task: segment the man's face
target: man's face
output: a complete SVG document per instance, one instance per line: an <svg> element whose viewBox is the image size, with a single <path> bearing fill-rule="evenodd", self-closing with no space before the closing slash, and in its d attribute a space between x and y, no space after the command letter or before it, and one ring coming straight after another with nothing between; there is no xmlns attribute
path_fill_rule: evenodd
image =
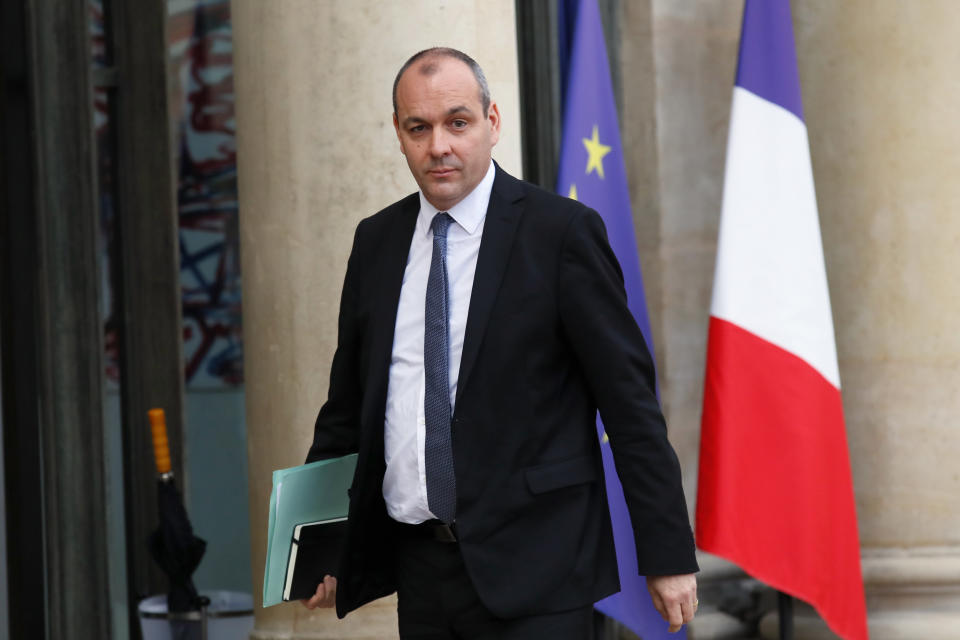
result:
<svg viewBox="0 0 960 640"><path fill-rule="evenodd" d="M417 62L404 72L397 86L397 112L394 116L394 123L402 152L420 189L430 203L440 210L448 210L459 202L477 186L488 170L492 148L499 139L500 119L497 105L492 102L485 117L483 112L479 86L470 68L460 60L449 58L429 58ZM428 75L421 72L423 63L436 65L436 70Z"/></svg>

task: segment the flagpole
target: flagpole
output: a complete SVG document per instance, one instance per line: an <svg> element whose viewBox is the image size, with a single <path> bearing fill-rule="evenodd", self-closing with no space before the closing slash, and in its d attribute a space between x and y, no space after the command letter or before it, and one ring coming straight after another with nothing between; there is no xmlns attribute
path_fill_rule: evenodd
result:
<svg viewBox="0 0 960 640"><path fill-rule="evenodd" d="M778 590L779 636L780 640L793 640L794 636L793 615L793 600L790 595Z"/></svg>

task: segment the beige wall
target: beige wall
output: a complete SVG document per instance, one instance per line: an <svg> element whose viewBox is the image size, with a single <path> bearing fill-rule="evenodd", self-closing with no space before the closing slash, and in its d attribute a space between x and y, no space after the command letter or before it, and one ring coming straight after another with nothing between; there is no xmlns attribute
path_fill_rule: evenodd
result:
<svg viewBox="0 0 960 640"><path fill-rule="evenodd" d="M960 604L960 433L956 424L960 411L960 294L956 273L960 268L960 155L960 125L955 116L960 98L960 74L956 74L960 14L953 0L852 2L808 0L793 3L799 64L832 300L873 638L953 638L960 622ZM705 346L731 95L743 3L723 0L634 0L622 3L622 72L624 80L624 143L668 421L682 464L689 503L694 503ZM807 625L798 637L826 637L814 626Z"/></svg>
<svg viewBox="0 0 960 640"><path fill-rule="evenodd" d="M834 309L848 429L856 457L854 468L863 544L867 546L901 546L960 545L960 433L957 422L960 415L960 289L957 274L960 264L960 127L960 77L956 65L960 51L960 13L954 1L916 3L886 2L867 17L852 5L822 1L798 4L796 15L800 68Z"/></svg>
<svg viewBox="0 0 960 640"><path fill-rule="evenodd" d="M960 264L960 183L953 177L960 169L960 126L955 117L960 96L960 74L954 73L960 17L952 0L906 3L895 0L871 3L872 11L865 17L862 4L807 0L796 4L794 15L800 71L837 332L839 356L864 544L874 546L960 544L960 473L946 456L956 453L959 436L953 423L960 412L960 334L953 329L960 314L960 291L955 274ZM690 487L695 473L706 330L732 86L735 69L742 4L723 1L679 2L624 2L623 73L625 80L625 147L646 279L657 281L650 305L658 332L657 347L670 422ZM895 497L906 490L909 500Z"/></svg>
<svg viewBox="0 0 960 640"><path fill-rule="evenodd" d="M798 4L794 11L802 81L837 333L840 368L856 492L872 636L876 639L897 637L956 638L960 628L960 433L960 334L956 329L960 303L957 273L960 263L960 152L960 125L956 117L960 83L956 68L960 14L951 0L910 3L889 0L869 7L820 0Z"/></svg>
<svg viewBox="0 0 960 640"><path fill-rule="evenodd" d="M471 53L485 70L503 117L503 131L493 156L510 172L520 175L519 106L513 0L477 2L405 1L233 0L233 15L241 216L252 549L255 594L259 601L266 543L266 511L273 469L302 464L311 438L313 421L325 395L336 336L336 318L343 274L356 222L416 189L397 144L391 121L390 91L396 71L411 54L433 45L450 45ZM329 612L309 613L297 603L256 610L256 638L386 638L395 632L395 615L389 603L335 624Z"/></svg>

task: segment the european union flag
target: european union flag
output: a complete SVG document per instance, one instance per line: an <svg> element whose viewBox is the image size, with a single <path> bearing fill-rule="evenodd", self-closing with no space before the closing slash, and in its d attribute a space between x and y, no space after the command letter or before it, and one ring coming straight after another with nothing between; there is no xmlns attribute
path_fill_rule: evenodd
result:
<svg viewBox="0 0 960 640"><path fill-rule="evenodd" d="M572 39L568 44L569 58L565 89L564 122L557 192L576 199L599 212L606 224L609 240L622 268L629 305L652 354L653 348L632 218L627 181L603 31L596 0L562 3L567 24L572 26ZM638 573L633 531L608 442L598 418L598 429L603 442L602 448L609 505L612 520L622 591L595 604L597 609L624 624L646 640L661 638L685 638L685 631L667 636L667 625L654 608L643 578Z"/></svg>

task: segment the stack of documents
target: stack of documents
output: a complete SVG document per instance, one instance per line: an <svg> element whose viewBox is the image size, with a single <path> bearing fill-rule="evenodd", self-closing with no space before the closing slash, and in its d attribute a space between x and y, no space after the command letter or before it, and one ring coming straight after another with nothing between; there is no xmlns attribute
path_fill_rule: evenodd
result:
<svg viewBox="0 0 960 640"><path fill-rule="evenodd" d="M334 538L322 532L342 532L349 505L348 489L353 479L357 455L352 454L344 457L320 461L296 467L274 471L269 516L268 545L264 577L263 607L272 606L285 600L298 599L297 585L305 583L303 572L318 569L316 557L330 558L339 554L339 547L334 543L320 545L317 549L319 556L307 557L304 549L297 553L308 530L313 532L312 538L323 537Z"/></svg>

